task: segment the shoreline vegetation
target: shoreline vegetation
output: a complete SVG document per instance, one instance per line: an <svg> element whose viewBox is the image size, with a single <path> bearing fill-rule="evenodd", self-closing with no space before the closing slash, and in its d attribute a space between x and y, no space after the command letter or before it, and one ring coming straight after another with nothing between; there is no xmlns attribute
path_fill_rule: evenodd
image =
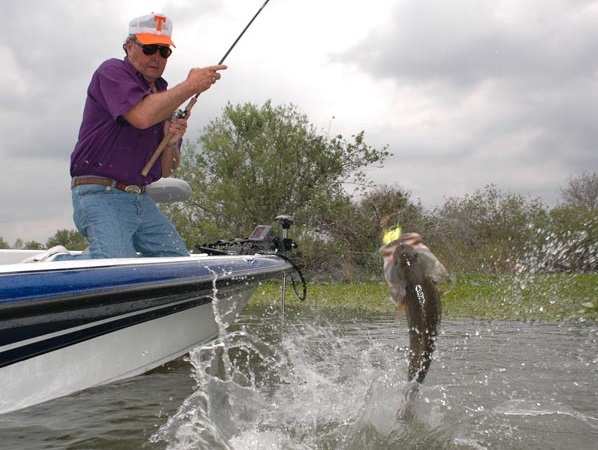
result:
<svg viewBox="0 0 598 450"><path fill-rule="evenodd" d="M484 321L501 320L507 321L576 322L598 322L598 274L544 274L494 275L477 274L458 276L453 290L442 297L443 320L461 320L468 319ZM295 294L291 283L287 282L286 310L292 313L313 308L327 312L333 311L343 315L353 312L395 315L397 310L389 298L388 287L384 281L372 281L364 283L308 283L306 301L300 301ZM250 302L249 308L269 307L280 307L281 299L281 288L279 283L270 282L258 287ZM300 284L296 289L300 292Z"/></svg>

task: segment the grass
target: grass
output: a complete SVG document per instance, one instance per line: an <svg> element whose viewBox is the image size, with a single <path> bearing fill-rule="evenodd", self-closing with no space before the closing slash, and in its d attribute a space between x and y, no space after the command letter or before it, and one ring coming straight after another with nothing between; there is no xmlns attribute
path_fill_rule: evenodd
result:
<svg viewBox="0 0 598 450"><path fill-rule="evenodd" d="M497 275L476 275L457 276L457 283L453 291L443 296L443 318L450 320L466 319L485 320L556 321L598 321L598 274L519 275L515 276ZM395 306L389 301L388 288L385 282L370 282L368 283L328 283L308 284L306 302L299 302L290 285L287 294L286 309L293 311L316 307L320 309L350 312L363 312L375 314L395 314ZM264 285L253 295L251 307L263 307L280 303L281 293L279 284L269 283Z"/></svg>

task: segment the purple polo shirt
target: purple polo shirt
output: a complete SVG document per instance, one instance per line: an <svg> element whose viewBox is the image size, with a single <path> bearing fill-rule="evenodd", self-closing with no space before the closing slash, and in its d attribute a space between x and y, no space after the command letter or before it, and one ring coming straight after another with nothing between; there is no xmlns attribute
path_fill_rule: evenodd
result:
<svg viewBox="0 0 598 450"><path fill-rule="evenodd" d="M163 122L146 129L138 129L128 123L122 116L152 91L146 81L125 56L124 60L112 59L103 62L93 75L89 86L77 143L71 157L71 176L95 175L114 179L129 185L146 185L162 177L160 159L153 165L147 176L143 177L141 171L156 149L163 137ZM161 78L156 81L156 86L159 91L167 90L167 82Z"/></svg>

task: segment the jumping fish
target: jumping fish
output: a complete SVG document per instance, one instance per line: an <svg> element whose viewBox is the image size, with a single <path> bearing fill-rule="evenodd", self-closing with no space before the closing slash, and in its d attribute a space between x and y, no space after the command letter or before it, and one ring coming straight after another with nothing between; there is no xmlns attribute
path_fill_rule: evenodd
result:
<svg viewBox="0 0 598 450"><path fill-rule="evenodd" d="M408 233L401 236L399 232L394 234L395 239L390 242L386 238L385 245L379 250L384 260L384 273L389 288L391 300L398 305L399 316L406 315L409 331L409 349L408 382L404 393L405 403L396 415L401 420L410 420L414 414L414 403L419 385L423 382L430 367L441 320L441 294L437 284L446 282L450 277L448 271L423 242L420 235L416 233Z"/></svg>

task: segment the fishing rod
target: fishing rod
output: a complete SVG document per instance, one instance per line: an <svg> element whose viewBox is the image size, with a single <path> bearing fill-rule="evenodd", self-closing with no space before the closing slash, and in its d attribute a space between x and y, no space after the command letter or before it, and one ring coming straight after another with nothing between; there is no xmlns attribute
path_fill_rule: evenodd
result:
<svg viewBox="0 0 598 450"><path fill-rule="evenodd" d="M149 172L154 163L155 163L167 146L174 133L168 132L158 146L150 159L146 164L141 172L142 176L146 176ZM218 63L218 66L222 64L247 30L265 7L270 0L265 0L262 5L235 40ZM186 118L197 101L199 97L200 93L196 93L189 101L183 110L180 109L174 113L173 119Z"/></svg>

